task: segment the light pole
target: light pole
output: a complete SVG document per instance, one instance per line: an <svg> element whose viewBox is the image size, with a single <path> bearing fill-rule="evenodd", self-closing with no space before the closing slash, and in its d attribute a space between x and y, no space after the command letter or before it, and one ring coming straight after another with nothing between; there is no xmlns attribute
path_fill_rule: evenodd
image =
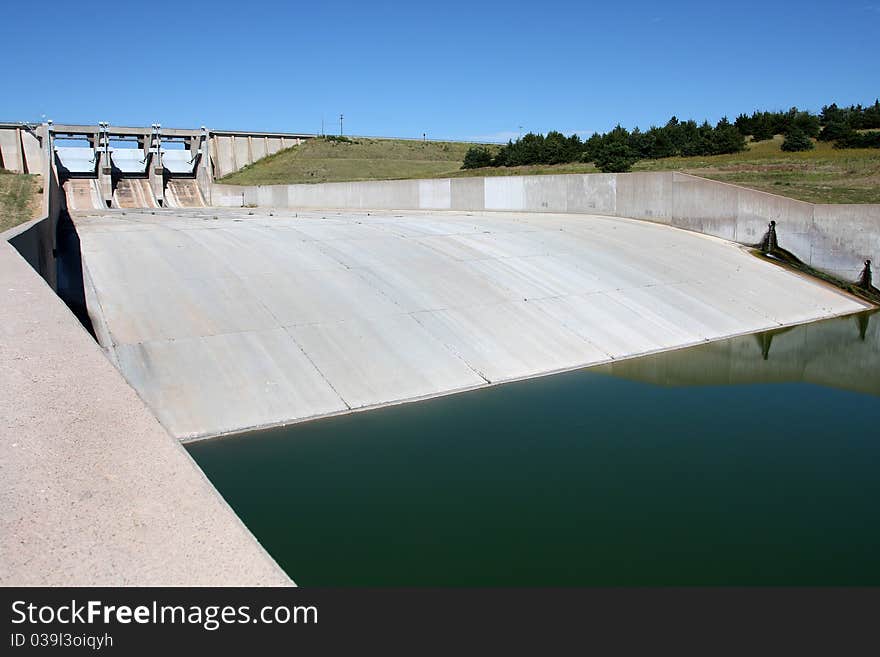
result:
<svg viewBox="0 0 880 657"><path fill-rule="evenodd" d="M340 126L340 136L344 135L343 130L343 121L344 117L342 113L341 112L339 116Z"/></svg>

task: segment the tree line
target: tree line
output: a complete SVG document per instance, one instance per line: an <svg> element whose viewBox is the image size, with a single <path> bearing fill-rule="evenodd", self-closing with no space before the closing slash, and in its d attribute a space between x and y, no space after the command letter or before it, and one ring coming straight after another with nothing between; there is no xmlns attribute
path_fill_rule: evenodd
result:
<svg viewBox="0 0 880 657"><path fill-rule="evenodd" d="M735 153L745 150L747 135L755 141L771 140L775 134L785 135L781 149L788 151L808 150L814 147L812 139L832 141L837 148L880 148L880 132L859 132L880 128L880 100L869 106L853 105L843 109L834 104L824 106L819 114L794 108L780 112L755 111L750 115L740 114L732 124L725 116L714 126L705 121L701 124L691 120L681 121L674 116L662 127L653 126L644 132L637 127L630 132L619 125L607 133L595 133L584 141L577 133L567 136L555 130L544 135L531 132L496 149L480 146L470 148L464 158L463 169L541 164L558 164L576 162L592 162L603 172L625 172L641 159L656 159L677 156L702 156Z"/></svg>

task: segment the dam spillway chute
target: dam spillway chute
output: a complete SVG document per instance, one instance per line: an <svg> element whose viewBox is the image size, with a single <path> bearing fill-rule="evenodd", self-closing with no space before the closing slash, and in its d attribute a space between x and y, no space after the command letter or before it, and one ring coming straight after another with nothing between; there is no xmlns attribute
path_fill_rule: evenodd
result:
<svg viewBox="0 0 880 657"><path fill-rule="evenodd" d="M68 209L79 211L102 209L106 207L99 184L98 169L100 162L100 153L92 147L74 146L55 146L55 161Z"/></svg>
<svg viewBox="0 0 880 657"><path fill-rule="evenodd" d="M192 155L189 150L181 149L169 149L162 152L162 165L165 177L165 206L177 208L196 207L205 207L204 197L199 187L195 174L199 159L199 154Z"/></svg>
<svg viewBox="0 0 880 657"><path fill-rule="evenodd" d="M155 208L160 207L152 189L148 175L148 169L151 159L151 155L141 148L116 148L109 153L112 164L113 207L130 209L143 208Z"/></svg>
<svg viewBox="0 0 880 657"><path fill-rule="evenodd" d="M102 201L97 178L70 178L63 183L63 188L65 195L68 209L78 211L101 209L105 207Z"/></svg>
<svg viewBox="0 0 880 657"><path fill-rule="evenodd" d="M199 207L205 207L206 204L196 179L192 178L170 178L165 189L166 206L176 208Z"/></svg>
<svg viewBox="0 0 880 657"><path fill-rule="evenodd" d="M155 208L159 207L151 188L149 180L144 178L120 178L116 183L113 195L113 207L130 209L143 208Z"/></svg>

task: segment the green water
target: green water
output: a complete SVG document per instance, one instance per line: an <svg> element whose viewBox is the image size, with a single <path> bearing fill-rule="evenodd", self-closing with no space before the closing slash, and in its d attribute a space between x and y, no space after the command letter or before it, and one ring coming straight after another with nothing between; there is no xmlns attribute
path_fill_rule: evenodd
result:
<svg viewBox="0 0 880 657"><path fill-rule="evenodd" d="M722 342L524 382L193 445L189 451L259 540L299 585L781 585L880 584L880 315L862 315Z"/></svg>

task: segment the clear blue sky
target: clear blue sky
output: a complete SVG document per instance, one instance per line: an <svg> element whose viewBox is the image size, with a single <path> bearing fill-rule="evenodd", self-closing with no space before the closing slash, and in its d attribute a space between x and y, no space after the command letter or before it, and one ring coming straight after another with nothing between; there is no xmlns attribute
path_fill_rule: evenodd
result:
<svg viewBox="0 0 880 657"><path fill-rule="evenodd" d="M6 8L0 25L3 53L0 119L89 123L106 120L119 125L209 126L215 128L318 132L324 116L328 132L338 131L338 113L344 112L346 134L503 140L520 130L581 132L664 123L670 115L712 121L752 109L819 108L827 102L868 103L880 95L880 0L830 2L619 2L503 1L370 2L152 1L123 3L50 1L41 3L15 3Z"/></svg>

